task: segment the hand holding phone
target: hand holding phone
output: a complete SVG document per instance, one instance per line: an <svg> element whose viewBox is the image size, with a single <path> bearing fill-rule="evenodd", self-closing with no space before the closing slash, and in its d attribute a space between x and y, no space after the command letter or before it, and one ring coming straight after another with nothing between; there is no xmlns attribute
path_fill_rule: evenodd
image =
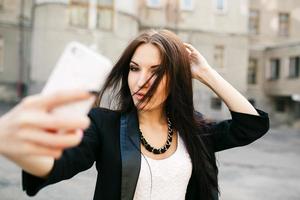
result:
<svg viewBox="0 0 300 200"><path fill-rule="evenodd" d="M66 48L63 53L56 65L49 78L45 86L42 91L42 94L51 94L58 91L71 90L80 90L98 92L104 84L106 78L112 67L111 62L106 58L83 45L77 42L71 42ZM62 106L53 110L53 112L65 113L66 114L87 114L94 102L95 98Z"/></svg>

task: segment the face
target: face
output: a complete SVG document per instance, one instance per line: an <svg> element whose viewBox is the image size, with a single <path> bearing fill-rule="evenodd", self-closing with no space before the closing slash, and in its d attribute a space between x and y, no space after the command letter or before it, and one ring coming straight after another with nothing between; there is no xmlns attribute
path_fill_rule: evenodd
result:
<svg viewBox="0 0 300 200"><path fill-rule="evenodd" d="M160 108L162 108L167 97L166 82L166 75L164 75L157 88L153 96L148 103L147 100L138 106L138 104L147 92L151 87L156 77L155 74L147 83L147 81L152 75L160 66L161 61L159 48L152 44L141 44L136 50L131 60L129 67L130 67L128 77L128 83L129 87L133 100L134 104L137 106L138 110L150 110Z"/></svg>

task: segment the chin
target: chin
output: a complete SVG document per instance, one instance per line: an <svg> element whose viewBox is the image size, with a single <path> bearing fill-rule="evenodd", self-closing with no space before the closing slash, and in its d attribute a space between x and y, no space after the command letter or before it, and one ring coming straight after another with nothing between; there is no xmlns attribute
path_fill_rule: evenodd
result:
<svg viewBox="0 0 300 200"><path fill-rule="evenodd" d="M155 110L161 107L163 105L161 104L157 105L141 104L140 106L136 105L139 103L136 103L135 105L137 109L137 110L142 111L148 111Z"/></svg>

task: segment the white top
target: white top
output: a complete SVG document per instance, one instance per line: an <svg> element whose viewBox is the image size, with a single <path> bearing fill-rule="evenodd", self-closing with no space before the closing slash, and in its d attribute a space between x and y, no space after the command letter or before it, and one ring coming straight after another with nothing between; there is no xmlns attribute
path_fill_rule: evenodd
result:
<svg viewBox="0 0 300 200"><path fill-rule="evenodd" d="M188 183L191 176L192 170L192 165L190 157L185 147L183 140L178 136L178 143L176 151L172 155L165 159L159 160L152 159L142 154L141 163L141 167L137 184L133 200L164 200L168 199L177 200L184 200Z"/></svg>

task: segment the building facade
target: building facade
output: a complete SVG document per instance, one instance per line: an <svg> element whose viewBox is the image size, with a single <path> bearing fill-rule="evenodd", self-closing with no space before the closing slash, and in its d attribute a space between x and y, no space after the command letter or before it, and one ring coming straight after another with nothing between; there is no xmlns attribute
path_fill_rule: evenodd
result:
<svg viewBox="0 0 300 200"><path fill-rule="evenodd" d="M275 0L266 1L262 0L129 0L39 0L32 1L24 0L0 0L0 88L1 92L0 99L13 99L21 96L24 91L30 94L39 92L43 86L66 44L74 40L84 43L110 59L114 63L128 43L133 38L140 32L149 29L170 29L180 36L184 42L190 43L198 49L218 72L253 103L258 108L262 108L270 113L272 125L287 123L294 126L299 120L299 78L300 18L299 14L300 2L296 0L289 0L285 1ZM208 87L198 82L194 82L194 97L196 109L201 111L210 118L219 119L231 116L227 107Z"/></svg>
<svg viewBox="0 0 300 200"><path fill-rule="evenodd" d="M31 42L32 20L32 0L0 0L0 100L5 101L16 101L22 97L26 93L29 77L30 66Z"/></svg>
<svg viewBox="0 0 300 200"><path fill-rule="evenodd" d="M270 114L272 126L285 124L300 128L300 63L299 59L300 55L300 1L294 0L283 1L277 0L266 1L260 0L251 0L249 7L249 56L248 79L248 96L254 104L260 105L267 109Z"/></svg>
<svg viewBox="0 0 300 200"><path fill-rule="evenodd" d="M208 0L204 1L144 0L133 0L127 1L113 0L36 0L33 9L34 14L31 47L31 64L29 93L36 93L41 89L67 43L73 40L79 41L95 49L114 62L120 55L122 51L129 41L140 32L149 29L157 29L166 28L175 32L186 42L193 44L208 60L224 78L229 81L240 91L245 95L247 88L246 77L248 61L247 12L248 4L246 0L238 0L226 1L214 1ZM211 118L219 119L230 116L228 110L222 101L207 87L200 83L194 83L196 109L201 111Z"/></svg>

